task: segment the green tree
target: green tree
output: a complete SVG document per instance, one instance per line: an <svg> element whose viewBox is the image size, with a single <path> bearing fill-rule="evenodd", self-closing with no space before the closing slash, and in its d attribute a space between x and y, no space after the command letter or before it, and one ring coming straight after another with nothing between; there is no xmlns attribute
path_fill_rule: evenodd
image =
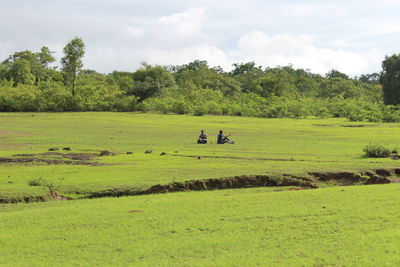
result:
<svg viewBox="0 0 400 267"><path fill-rule="evenodd" d="M349 98L358 98L361 96L362 88L361 88L355 84L357 83L352 80L349 80L341 78L328 78L330 79L326 79L321 83L320 88L319 96L321 97L332 98L337 96L341 96L346 99Z"/></svg>
<svg viewBox="0 0 400 267"><path fill-rule="evenodd" d="M8 72L6 67L4 63L0 62L0 84L3 81L7 80L7 72Z"/></svg>
<svg viewBox="0 0 400 267"><path fill-rule="evenodd" d="M232 66L235 68L229 73L233 76L235 76L245 74L245 73L255 71L260 70L263 68L260 66L255 66L257 65L253 62L249 62L245 63L234 63Z"/></svg>
<svg viewBox="0 0 400 267"><path fill-rule="evenodd" d="M337 70L333 69L329 71L325 76L328 78L336 78L349 79L349 76Z"/></svg>
<svg viewBox="0 0 400 267"><path fill-rule="evenodd" d="M386 105L396 105L400 104L400 54L395 54L391 56L386 56L384 61L382 63L382 67L383 69L381 74L380 81L383 87L383 100Z"/></svg>
<svg viewBox="0 0 400 267"><path fill-rule="evenodd" d="M15 86L19 83L28 84L32 84L32 76L33 78L33 84L38 85L41 81L45 81L50 78L50 73L55 69L48 67L49 63L55 62L55 58L52 55L53 52L50 51L48 47L42 47L40 52L34 53L28 50L17 52L7 58L3 63L8 73L7 76L8 80L14 80ZM29 70L29 73L25 72Z"/></svg>
<svg viewBox="0 0 400 267"><path fill-rule="evenodd" d="M240 83L241 91L247 93L251 92L256 93L260 93L260 89L258 84L257 83L257 79L258 79L265 75L264 71L263 71L261 66L256 66L254 62L250 62L246 63L237 63L233 64L234 68L230 74L234 77L234 79Z"/></svg>
<svg viewBox="0 0 400 267"><path fill-rule="evenodd" d="M222 70L220 67L216 67L210 68L206 61L201 61L197 60L181 66L175 67L176 70L175 77L180 89L180 93L187 95L191 93L194 90L209 89L221 91L224 95L229 96L234 96L238 94L241 90L240 83Z"/></svg>
<svg viewBox="0 0 400 267"><path fill-rule="evenodd" d="M133 74L134 83L132 89L128 91L128 95L134 95L140 97L141 100L152 97L158 96L162 94L176 86L175 80L171 72L164 67L160 66L152 66L146 63L142 63L142 67L135 72Z"/></svg>
<svg viewBox="0 0 400 267"><path fill-rule="evenodd" d="M76 96L75 87L76 77L79 71L83 66L82 59L85 53L85 45L81 38L76 37L69 42L63 49L64 55L61 61L62 65L62 71L64 72L66 85L70 87L73 96Z"/></svg>
<svg viewBox="0 0 400 267"><path fill-rule="evenodd" d="M31 85L35 83L35 76L32 74L30 64L28 60L24 59L19 59L14 62L9 72L15 84L22 84Z"/></svg>
<svg viewBox="0 0 400 267"><path fill-rule="evenodd" d="M55 52L49 51L51 50L47 47L45 46L43 47L42 47L39 53L37 53L38 60L40 64L44 67L48 67L49 64L55 62L55 59L53 55L51 55Z"/></svg>
<svg viewBox="0 0 400 267"><path fill-rule="evenodd" d="M278 67L276 68L270 68L265 71L265 75L257 79L257 89L256 93L258 93L264 97L273 95L276 96L294 96L298 93L296 86L296 76L287 70L291 70L291 67Z"/></svg>
<svg viewBox="0 0 400 267"><path fill-rule="evenodd" d="M373 73L369 74L364 74L360 75L359 80L365 83L367 83L375 85L379 84L380 74L378 73Z"/></svg>
<svg viewBox="0 0 400 267"><path fill-rule="evenodd" d="M113 71L113 72L107 75L107 83L111 85L117 85L122 91L127 92L132 89L133 85L133 78L134 76L132 72L125 72L117 71Z"/></svg>

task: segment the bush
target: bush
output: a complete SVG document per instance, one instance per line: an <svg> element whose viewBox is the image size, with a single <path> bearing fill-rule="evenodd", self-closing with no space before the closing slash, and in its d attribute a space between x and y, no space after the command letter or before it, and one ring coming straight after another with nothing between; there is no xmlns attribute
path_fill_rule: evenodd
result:
<svg viewBox="0 0 400 267"><path fill-rule="evenodd" d="M43 177L38 177L40 178L30 180L28 181L28 185L31 186L42 186L48 189L50 194L51 194L60 188L63 180L63 178L59 178L58 182L54 181L50 181L42 178Z"/></svg>
<svg viewBox="0 0 400 267"><path fill-rule="evenodd" d="M371 158L382 158L389 157L391 153L392 150L391 150L387 148L382 145L378 144L369 144L362 150L365 152L365 156Z"/></svg>
<svg viewBox="0 0 400 267"><path fill-rule="evenodd" d="M47 183L46 182L41 176L40 178L32 179L33 180L28 180L28 182L27 182L29 186L45 186L43 185Z"/></svg>
<svg viewBox="0 0 400 267"><path fill-rule="evenodd" d="M202 106L199 106L195 107L194 112L194 114L192 115L197 116L204 116L207 112L206 106L205 108L203 104Z"/></svg>

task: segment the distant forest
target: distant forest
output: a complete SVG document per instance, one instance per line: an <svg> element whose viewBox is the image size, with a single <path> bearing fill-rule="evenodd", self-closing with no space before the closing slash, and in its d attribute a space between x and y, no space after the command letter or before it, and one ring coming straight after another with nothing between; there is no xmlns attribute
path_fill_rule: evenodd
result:
<svg viewBox="0 0 400 267"><path fill-rule="evenodd" d="M400 108L396 105L400 104L400 55L393 55L384 59L381 73L366 74L352 78L337 70L332 70L324 75L315 74L303 69L296 69L291 66L280 66L273 68L265 68L252 62L234 64L231 72L225 72L221 67L210 67L206 61L197 60L187 64L175 66L162 66L143 63L141 67L134 72L115 71L105 74L83 68L82 58L85 52L85 45L81 38L74 38L65 47L60 69L51 66L55 59L49 47L43 47L37 53L27 50L14 53L0 63L0 112L30 112L97 111L132 111L203 115L207 114L261 117L269 118L344 117L352 121L395 122L400 121Z"/></svg>

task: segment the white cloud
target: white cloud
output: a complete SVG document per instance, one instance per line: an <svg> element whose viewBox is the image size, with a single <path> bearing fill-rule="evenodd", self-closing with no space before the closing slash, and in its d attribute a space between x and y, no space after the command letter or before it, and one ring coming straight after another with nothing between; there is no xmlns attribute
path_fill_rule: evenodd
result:
<svg viewBox="0 0 400 267"><path fill-rule="evenodd" d="M131 71L138 67L143 60L153 64L183 64L196 59L209 61L210 65L219 65L228 71L232 63L248 61L254 61L266 67L271 67L292 63L295 67L308 68L315 72L324 73L333 68L351 74L379 71L381 62L386 54L398 52L400 18L397 13L400 2L396 0L383 0L379 2L368 0L362 1L328 0L324 1L306 0L302 1L284 0L280 1L264 0L231 1L225 0L177 0L155 1L123 0L110 1L106 0L52 0L32 1L26 0L12 1L0 0L0 60L17 51L28 49L36 51L44 45L58 51L57 58L61 57L63 46L75 36L81 36L87 45L86 55L84 59L85 68L95 69L102 72L109 72L116 69Z"/></svg>
<svg viewBox="0 0 400 267"><path fill-rule="evenodd" d="M259 64L266 66L286 65L291 64L298 68L312 69L311 71L323 74L332 69L337 69L353 75L370 71L375 64L379 63L383 56L377 49L372 49L366 52L353 52L340 49L334 49L317 47L314 43L316 38L309 35L278 34L278 35L269 36L259 31L254 31L243 35L240 39L236 53L241 61L255 61Z"/></svg>
<svg viewBox="0 0 400 267"><path fill-rule="evenodd" d="M180 34L189 35L200 32L202 28L203 23L205 16L206 8L202 7L196 7L187 10L183 12L174 14L169 16L164 16L158 19L159 24L167 26L170 30Z"/></svg>

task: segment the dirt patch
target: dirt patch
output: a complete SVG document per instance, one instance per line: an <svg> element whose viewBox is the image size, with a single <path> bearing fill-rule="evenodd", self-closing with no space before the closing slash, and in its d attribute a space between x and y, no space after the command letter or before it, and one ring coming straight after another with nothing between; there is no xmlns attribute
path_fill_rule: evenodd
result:
<svg viewBox="0 0 400 267"><path fill-rule="evenodd" d="M375 127L376 125L360 124L344 124L340 126L344 127L355 128L372 127Z"/></svg>
<svg viewBox="0 0 400 267"><path fill-rule="evenodd" d="M12 156L17 157L41 157L39 158L47 157L64 159L79 160L91 160L99 156L97 155L99 154L91 153L70 153L50 152L44 152L46 153L30 154L16 154Z"/></svg>
<svg viewBox="0 0 400 267"><path fill-rule="evenodd" d="M379 169L357 173L351 172L309 172L307 176L297 176L288 174L284 174L275 176L269 175L246 175L230 177L198 180L192 180L181 182L175 182L163 185L159 184L144 190L129 187L121 188L111 188L103 191L93 192L80 198L91 198L114 197L156 194L174 192L195 191L216 190L257 187L293 187L285 190L302 190L318 188L326 182L331 182L339 186L358 185L384 184L400 182L400 168L393 169ZM34 197L27 196L14 201L0 199L0 203L37 202L51 200L67 200L72 199L53 192L49 195ZM0 158L0 162L14 162L17 160L27 162L43 161L43 159L35 158L22 158L18 159ZM58 162L64 162L59 164L65 164L64 160L52 160ZM69 164L79 164L79 160L74 162ZM138 210L132 210L131 212L143 212ZM88 162L91 164L100 164L98 163ZM58 164L53 162L48 164Z"/></svg>
<svg viewBox="0 0 400 267"><path fill-rule="evenodd" d="M114 156L118 154L116 153L111 151L105 150L104 150L100 152L99 156Z"/></svg>
<svg viewBox="0 0 400 267"><path fill-rule="evenodd" d="M44 153L32 154L17 154L12 156L16 158L0 158L0 163L39 163L55 165L65 164L66 165L78 165L99 166L106 166L111 164L90 161L99 156L98 154L90 153L71 153L49 152Z"/></svg>
<svg viewBox="0 0 400 267"><path fill-rule="evenodd" d="M184 181L186 182L175 182L163 185L159 184L151 187L145 190L123 189L114 188L100 192L94 192L86 198L113 197L153 194L174 192L195 191L216 190L242 188L261 187L278 187L297 186L288 190L303 190L317 188L319 187L320 182L333 182L338 185L344 186L355 185L359 185L382 184L391 183L391 179L385 176L380 175L373 171L368 171L363 173L341 172L328 172L324 173L316 172L310 172L308 177L304 177L285 174L280 176L260 175L247 175L224 178ZM385 173L382 171L377 171L381 174L395 173L393 171L389 171ZM396 170L400 173L400 169Z"/></svg>
<svg viewBox="0 0 400 267"><path fill-rule="evenodd" d="M386 184L391 182L390 177L396 172L393 170L378 169L374 171L367 171L362 173L344 172L329 172L325 173L313 172L309 172L308 174L316 178L320 181L325 182L332 182L338 185L346 186L351 185L362 184L366 185L373 184Z"/></svg>
<svg viewBox="0 0 400 267"><path fill-rule="evenodd" d="M112 165L112 164L93 162L89 161L73 160L68 160L52 159L32 158L0 158L0 164L5 163L15 163L19 164L30 163L42 163L52 165L79 165L98 166L105 166Z"/></svg>
<svg viewBox="0 0 400 267"><path fill-rule="evenodd" d="M320 127L333 127L336 125L332 124L312 124L313 126Z"/></svg>
<svg viewBox="0 0 400 267"><path fill-rule="evenodd" d="M142 210L130 210L127 212L132 213L140 213L144 211Z"/></svg>
<svg viewBox="0 0 400 267"><path fill-rule="evenodd" d="M51 192L50 195L52 199L60 201L67 200L72 200L72 198L61 195L60 195L56 192Z"/></svg>
<svg viewBox="0 0 400 267"><path fill-rule="evenodd" d="M308 174L317 178L318 178L318 180L326 182L327 181L331 181L336 183L340 185L351 185L357 183L363 178L358 174L350 172L331 172L325 173L313 172L309 172Z"/></svg>
<svg viewBox="0 0 400 267"><path fill-rule="evenodd" d="M43 195L41 196L28 196L13 198L0 198L0 203L3 204L23 203L24 203L43 202L51 200L51 197L48 195Z"/></svg>
<svg viewBox="0 0 400 267"><path fill-rule="evenodd" d="M86 198L115 197L125 196L155 194L172 192L195 191L215 190L258 187L277 187L298 186L302 188L319 188L312 178L306 177L287 177L281 176L253 175L249 176L243 175L245 176L238 176L225 178L221 178L198 180L194 180L183 182L175 182L163 185L155 185L145 190L119 189L115 188L99 192L94 192Z"/></svg>

